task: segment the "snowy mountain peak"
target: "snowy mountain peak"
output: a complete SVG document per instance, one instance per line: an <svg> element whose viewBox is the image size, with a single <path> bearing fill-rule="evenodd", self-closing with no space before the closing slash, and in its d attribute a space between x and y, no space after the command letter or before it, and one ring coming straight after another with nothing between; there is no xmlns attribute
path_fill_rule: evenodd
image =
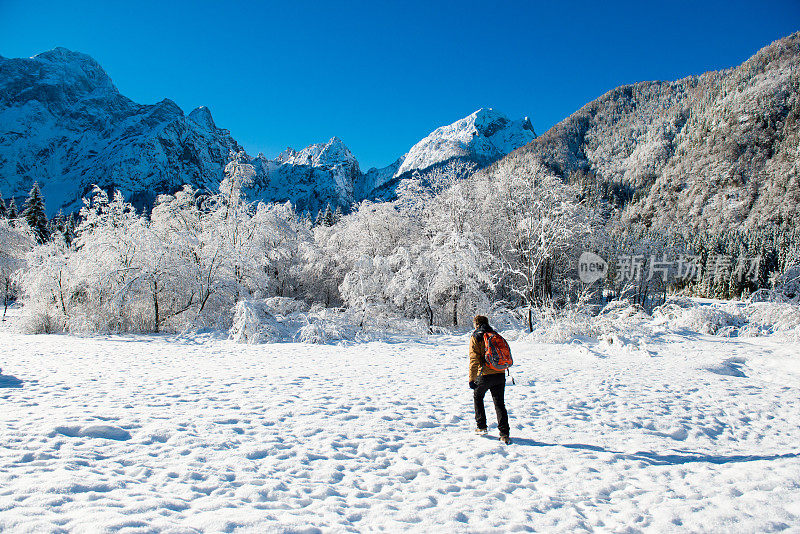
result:
<svg viewBox="0 0 800 534"><path fill-rule="evenodd" d="M207 129L212 130L217 128L212 117L210 110L204 106L200 106L192 111L188 116L188 118L198 125L202 126Z"/></svg>
<svg viewBox="0 0 800 534"><path fill-rule="evenodd" d="M39 81L43 84L73 87L88 92L99 90L109 91L114 93L118 92L111 79L98 62L88 55L61 47L58 47L27 59L21 58L13 61L19 62L21 66L34 70L36 74L45 76Z"/></svg>
<svg viewBox="0 0 800 534"><path fill-rule="evenodd" d="M59 62L63 63L82 62L91 64L98 68L102 69L99 64L90 56L86 54L68 49L60 46L35 55L30 58L42 61Z"/></svg>
<svg viewBox="0 0 800 534"><path fill-rule="evenodd" d="M502 128L510 122L507 117L491 108L481 108L457 123L464 123L468 127L471 125L474 130L482 135L489 137Z"/></svg>
<svg viewBox="0 0 800 534"><path fill-rule="evenodd" d="M533 140L536 136L528 117L513 121L501 113L491 108L481 108L470 115L449 125L438 128L411 148L395 176L416 170L420 171L453 158L470 160L482 166L490 163Z"/></svg>
<svg viewBox="0 0 800 534"><path fill-rule="evenodd" d="M268 159L261 155L251 160L257 175L254 186L247 192L250 197L282 202L290 201L300 210L318 211L327 205L348 207L363 198L357 197L362 174L357 160L339 137L332 137L329 141L310 145L299 151L289 147L272 160Z"/></svg>
<svg viewBox="0 0 800 534"><path fill-rule="evenodd" d="M315 167L331 168L344 165L354 166L358 167L358 162L349 149L338 137L334 137L325 143L319 143L310 145L298 152L291 148L288 148L275 159L282 164L301 165L307 165Z"/></svg>
<svg viewBox="0 0 800 534"><path fill-rule="evenodd" d="M276 157L274 161L278 163L286 163L296 156L297 153L298 152L291 147L288 147ZM261 153L260 157L266 159Z"/></svg>
<svg viewBox="0 0 800 534"><path fill-rule="evenodd" d="M353 165L358 166L356 159L342 140L334 136L322 148L316 161L316 165L331 167L338 165Z"/></svg>
<svg viewBox="0 0 800 534"><path fill-rule="evenodd" d="M117 189L139 206L148 206L158 193L172 192L186 182L202 190L215 190L222 175L229 151L242 149L228 131L217 127L208 108L201 106L187 114L169 98L152 105L140 105L121 95L101 66L90 56L63 48L56 48L30 58L0 59L0 192L21 202L35 181L39 181L51 212L75 210L94 185ZM248 195L253 200L292 202L300 210L316 211L330 204L346 208L366 198L392 198L401 174L410 170L422 170L455 158L469 161L470 169L488 164L535 137L528 118L515 121L490 108L482 108L453 124L437 129L391 165L363 173L353 153L338 136L299 150L288 148L272 160L261 155L251 160L258 175Z"/></svg>
<svg viewBox="0 0 800 534"><path fill-rule="evenodd" d="M121 190L126 197L140 206L148 205L158 193L172 192L186 182L200 189L215 189L220 180L229 151L241 149L227 131L216 128L208 110L198 109L188 118L174 101L166 99L153 105L140 105L121 95L100 65L89 56L63 48L57 48L29 58L0 59L0 187L5 198L16 197L18 203L26 196L33 182L40 183L50 213L75 210L82 205L81 198L92 190L93 184Z"/></svg>
<svg viewBox="0 0 800 534"><path fill-rule="evenodd" d="M172 100L168 98L164 98L159 102L155 104L155 107L177 113L183 115L182 109Z"/></svg>

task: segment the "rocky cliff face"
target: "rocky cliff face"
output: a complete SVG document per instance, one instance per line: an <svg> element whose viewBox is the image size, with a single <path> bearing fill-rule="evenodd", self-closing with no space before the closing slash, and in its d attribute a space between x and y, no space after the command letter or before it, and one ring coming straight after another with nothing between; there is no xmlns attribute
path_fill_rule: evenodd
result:
<svg viewBox="0 0 800 534"><path fill-rule="evenodd" d="M486 170L492 176L504 172L525 173L540 163L566 180L581 183L589 197L607 199L618 208L617 215L623 223L641 223L655 227L674 226L716 230L741 226L758 227L769 224L796 225L800 220L800 69L800 32L765 47L741 66L669 82L643 82L617 88L593 101L520 150L510 154Z"/></svg>
<svg viewBox="0 0 800 534"><path fill-rule="evenodd" d="M121 95L103 69L89 56L60 48L26 59L0 59L0 189L6 198L26 196L34 181L40 182L51 215L61 208L70 211L81 207L81 197L91 190L92 184L119 189L137 204L151 203L155 194L173 191L186 182L201 188L216 187L229 151L241 149L227 130L217 128L207 108L199 108L186 116L175 103L167 99L153 105L140 105Z"/></svg>
<svg viewBox="0 0 800 534"><path fill-rule="evenodd" d="M329 205L348 207L359 200L358 184L362 175L357 160L350 151L339 138L334 137L326 143L314 144L299 151L289 148L271 160L259 155L251 161L256 170L256 178L254 184L247 192L249 198L280 202L291 201L299 211L307 211L315 212Z"/></svg>

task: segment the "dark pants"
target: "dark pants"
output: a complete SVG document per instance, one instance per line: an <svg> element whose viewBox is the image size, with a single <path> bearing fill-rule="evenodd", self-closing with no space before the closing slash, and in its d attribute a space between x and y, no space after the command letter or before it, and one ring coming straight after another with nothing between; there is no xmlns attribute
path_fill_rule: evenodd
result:
<svg viewBox="0 0 800 534"><path fill-rule="evenodd" d="M477 428L482 429L487 428L487 423L484 405L484 397L487 391L491 391L498 423L498 430L501 435L509 436L509 424L507 411L505 407L504 400L505 378L504 374L481 375L476 381L476 387L473 391L474 397L474 406Z"/></svg>

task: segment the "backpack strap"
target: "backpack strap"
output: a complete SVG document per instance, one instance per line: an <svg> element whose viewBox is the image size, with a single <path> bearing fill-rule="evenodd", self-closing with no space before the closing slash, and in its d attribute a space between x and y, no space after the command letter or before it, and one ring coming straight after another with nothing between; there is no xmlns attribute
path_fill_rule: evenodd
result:
<svg viewBox="0 0 800 534"><path fill-rule="evenodd" d="M476 330L473 334L476 340L482 342L484 345L484 349L480 355L479 362L479 369L478 373L477 378L480 378L483 374L484 368L486 364L485 360L486 346L486 341L485 337L486 331L482 331Z"/></svg>

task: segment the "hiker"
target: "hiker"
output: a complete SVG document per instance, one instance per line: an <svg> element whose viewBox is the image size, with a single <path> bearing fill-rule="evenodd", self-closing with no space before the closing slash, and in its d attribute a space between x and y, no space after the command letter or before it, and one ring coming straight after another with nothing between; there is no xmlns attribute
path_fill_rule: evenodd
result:
<svg viewBox="0 0 800 534"><path fill-rule="evenodd" d="M510 431L507 412L504 401L505 379L505 371L492 369L486 362L485 356L486 350L484 334L496 332L490 327L487 316L476 315L473 322L475 327L469 341L469 387L473 390L475 417L477 426L475 430L476 434L484 434L488 432L484 401L487 390L491 392L496 412L500 441L506 444L510 443Z"/></svg>

